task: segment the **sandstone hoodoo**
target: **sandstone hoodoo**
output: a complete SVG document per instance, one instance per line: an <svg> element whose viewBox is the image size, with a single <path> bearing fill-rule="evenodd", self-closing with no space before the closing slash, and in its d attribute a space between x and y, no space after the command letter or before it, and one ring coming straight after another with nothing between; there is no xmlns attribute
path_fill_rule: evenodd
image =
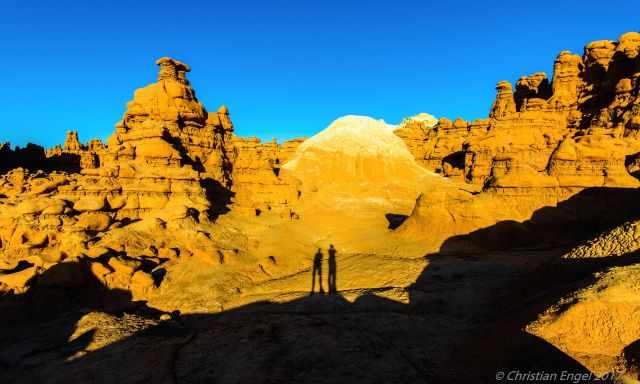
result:
<svg viewBox="0 0 640 384"><path fill-rule="evenodd" d="M485 118L468 121L418 113L394 124L366 116L344 115L313 136L280 142L237 136L227 106L208 110L196 95L187 64L167 56L157 60L157 81L135 91L109 138L85 141L84 130L72 131L54 148L0 146L0 382L122 382L203 382L232 383L315 382L370 383L494 382L497 372L564 371L632 383L640 379L638 272L640 229L640 33L630 31L617 39L587 43L581 56L564 50L557 55L550 78L544 71L496 83L496 96Z"/></svg>

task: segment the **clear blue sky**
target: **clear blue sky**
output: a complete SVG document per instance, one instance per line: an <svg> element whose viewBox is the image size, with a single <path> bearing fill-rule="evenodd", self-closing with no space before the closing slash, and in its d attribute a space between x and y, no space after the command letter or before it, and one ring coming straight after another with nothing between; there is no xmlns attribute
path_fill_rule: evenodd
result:
<svg viewBox="0 0 640 384"><path fill-rule="evenodd" d="M473 118L486 116L494 95L494 85L499 79L515 80L521 75L543 70L550 74L556 53L565 49L581 53L586 41L617 38L623 32L640 29L639 9L636 1L417 1L292 0L288 1L153 1L1 0L0 7L0 71L3 80L0 89L0 140L22 145L31 140L46 146L62 142L67 129L79 130L81 140L109 137L135 89L155 81L157 69L153 61L162 56L172 56L192 65L190 79L201 101L212 111L222 104L228 105L238 134L284 139L317 133L334 119L345 114L370 115L393 123L422 111L439 116Z"/></svg>

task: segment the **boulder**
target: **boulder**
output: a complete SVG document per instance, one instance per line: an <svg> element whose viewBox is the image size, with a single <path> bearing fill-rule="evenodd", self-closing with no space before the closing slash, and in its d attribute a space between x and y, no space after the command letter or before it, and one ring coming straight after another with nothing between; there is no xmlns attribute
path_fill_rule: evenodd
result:
<svg viewBox="0 0 640 384"><path fill-rule="evenodd" d="M132 276L136 270L137 270L142 266L141 262L133 259L127 259L120 257L111 257L108 262L109 266L113 269L116 274L128 276Z"/></svg>
<svg viewBox="0 0 640 384"><path fill-rule="evenodd" d="M149 273L139 270L132 275L130 283L130 290L136 295L143 295L147 293L154 288L154 281L152 277Z"/></svg>
<svg viewBox="0 0 640 384"><path fill-rule="evenodd" d="M43 262L54 264L52 263L57 263L63 260L65 257L64 253L59 249L55 248L51 248L51 249L44 250L43 252L39 254L39 256Z"/></svg>
<svg viewBox="0 0 640 384"><path fill-rule="evenodd" d="M109 228L112 222L111 216L106 213L102 212L85 212L78 216L78 220L76 223L76 227L81 230L90 231L94 231L99 232L104 231Z"/></svg>
<svg viewBox="0 0 640 384"><path fill-rule="evenodd" d="M90 265L89 269L91 274L100 282L106 285L106 281L105 277L112 272L109 268L105 267L102 263L98 262L92 262Z"/></svg>
<svg viewBox="0 0 640 384"><path fill-rule="evenodd" d="M21 215L32 214L37 214L58 215L63 213L66 205L64 201L62 200L50 198L38 198L34 199L29 199L22 202L16 207L16 212Z"/></svg>
<svg viewBox="0 0 640 384"><path fill-rule="evenodd" d="M34 266L29 267L20 271L7 274L0 274L0 284L6 285L10 289L16 289L20 290L26 287L29 282L37 275L38 271L38 267Z"/></svg>
<svg viewBox="0 0 640 384"><path fill-rule="evenodd" d="M85 212L101 211L107 208L106 198L99 196L88 196L82 198L75 202L73 208L78 211Z"/></svg>
<svg viewBox="0 0 640 384"><path fill-rule="evenodd" d="M102 246L93 246L88 249L86 253L86 256L90 258L99 258L107 255L112 252L111 251L110 249Z"/></svg>

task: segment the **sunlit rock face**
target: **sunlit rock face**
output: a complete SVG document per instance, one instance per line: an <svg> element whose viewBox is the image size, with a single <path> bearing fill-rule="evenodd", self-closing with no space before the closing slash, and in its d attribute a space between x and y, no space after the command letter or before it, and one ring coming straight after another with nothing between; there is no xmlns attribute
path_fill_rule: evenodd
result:
<svg viewBox="0 0 640 384"><path fill-rule="evenodd" d="M421 189L433 179L446 184L448 182L419 166L403 141L393 133L397 127L369 117L348 115L340 118L331 123L327 128L302 143L288 162L283 166L283 170L300 181L303 195L349 208L360 203L369 202L373 204L388 205L389 209L402 202L412 204Z"/></svg>
<svg viewBox="0 0 640 384"><path fill-rule="evenodd" d="M332 181L341 182L350 181L354 183L364 182L374 184L391 180L412 177L425 172L418 167L403 141L393 134L395 126L387 124L383 121L361 116L345 116L336 120L325 129L302 143L298 148L294 156L285 164L284 169L294 172L307 183L316 185Z"/></svg>
<svg viewBox="0 0 640 384"><path fill-rule="evenodd" d="M195 236L208 230L200 227L209 225L232 204L238 214L255 214L256 210L271 211L288 218L294 217L293 205L299 197L295 180L283 178L278 171L303 140L294 140L280 144L235 137L228 109L224 105L214 112L208 112L198 99L186 76L189 66L175 59L162 58L155 63L159 66L158 81L136 91L123 116L105 145L98 139L83 144L77 131L69 131L64 144L46 150L32 144L24 149L13 149L6 143L0 149L3 173L0 178L0 204L3 208L0 214L0 249L3 253L2 265L12 268L22 261L36 262L30 276L3 279L2 290L22 292L31 278L59 262L98 258L110 266L91 265L98 279L112 288L140 287L138 294L151 293L148 274L155 258L172 259L181 254L199 254L195 248L206 247L217 250L206 235ZM115 277L111 259L123 253L143 264L131 266L131 274ZM166 231L174 231L172 240L167 243ZM127 224L140 222L136 228Z"/></svg>
<svg viewBox="0 0 640 384"><path fill-rule="evenodd" d="M295 215L292 206L298 195L295 181L284 178L279 173L280 168L303 139L297 139L282 143L261 143L258 139L235 137L228 107L222 106L213 112L208 112L199 100L186 75L190 70L189 66L175 59L165 57L156 61L159 68L158 81L135 91L133 99L127 103L127 109L106 144L96 140L81 144L77 131L70 131L64 144L46 151L46 156L55 169L81 172L99 185L103 182L116 187L104 188L128 203L118 209L119 215L134 217L150 214L150 210L162 210L170 202L202 213L221 210L233 198L237 211L253 214L257 210L271 211L287 216ZM87 192L76 189L72 192L81 195ZM142 195L147 202L141 204L139 200Z"/></svg>
<svg viewBox="0 0 640 384"><path fill-rule="evenodd" d="M417 200L413 211L396 233L407 238L423 237L434 243L432 249L438 249L453 233L464 234L508 220L524 221L545 207L558 205L585 190L603 188L637 188L640 184L634 175L640 168L640 142L637 131L640 111L640 62L637 58L637 32L622 35L618 41L603 40L586 44L583 56L562 50L554 62L554 72L550 81L545 73L539 72L519 78L514 91L510 82L502 80L496 84L496 98L490 109L488 119L478 119L470 122L440 118L437 124L430 126L407 120L394 133L404 141L419 165L456 181L475 186L483 192L476 195L462 188L433 190L424 189ZM582 223L604 220L615 222L615 210L599 210L603 206L611 206L609 201L580 209ZM554 218L555 223L574 220L577 214L567 211Z"/></svg>
<svg viewBox="0 0 640 384"><path fill-rule="evenodd" d="M452 124L460 128L453 129L450 120L442 119L432 128L408 126L396 132L404 139L419 163L427 168L464 181L508 193L515 193L523 188L571 188L575 192L587 187L625 187L638 186L637 180L628 174L637 170L636 158L640 148L638 137L640 72L638 32L622 34L618 41L603 40L587 44L581 56L564 50L556 57L551 83L542 71L517 80L515 93L509 81L501 81L496 85L497 94L487 120L477 120L469 124Z"/></svg>

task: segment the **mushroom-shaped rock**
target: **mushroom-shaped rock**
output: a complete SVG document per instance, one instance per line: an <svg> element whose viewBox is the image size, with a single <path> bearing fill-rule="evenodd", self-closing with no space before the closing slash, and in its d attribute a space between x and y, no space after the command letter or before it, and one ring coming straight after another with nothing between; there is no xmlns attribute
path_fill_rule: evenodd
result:
<svg viewBox="0 0 640 384"><path fill-rule="evenodd" d="M490 113L490 117L498 119L504 118L513 114L516 112L516 105L514 97L511 82L503 80L497 83L496 88L497 93L495 101L491 109Z"/></svg>
<svg viewBox="0 0 640 384"><path fill-rule="evenodd" d="M223 106L220 106L217 112L220 122L223 128L228 131L232 131L233 129L233 124L230 118L228 109L225 105L221 105Z"/></svg>
<svg viewBox="0 0 640 384"><path fill-rule="evenodd" d="M177 61L171 58L167 57L162 57L156 61L156 64L160 66L160 69L158 77L158 81L165 80L177 80L178 76L176 66L177 68Z"/></svg>
<svg viewBox="0 0 640 384"><path fill-rule="evenodd" d="M68 131L67 134L65 142L63 148L66 151L74 152L75 151L79 151L83 148L79 140L77 131Z"/></svg>
<svg viewBox="0 0 640 384"><path fill-rule="evenodd" d="M569 51L562 51L555 60L552 84L553 95L549 103L557 107L564 107L575 104L577 100L578 89L580 82L579 76L581 71L582 63L583 65L581 56L573 54Z"/></svg>
<svg viewBox="0 0 640 384"><path fill-rule="evenodd" d="M588 66L589 65L596 63L603 67L605 69L607 69L612 58L615 53L616 46L614 42L609 40L601 40L592 42L586 45L585 50L585 55Z"/></svg>

